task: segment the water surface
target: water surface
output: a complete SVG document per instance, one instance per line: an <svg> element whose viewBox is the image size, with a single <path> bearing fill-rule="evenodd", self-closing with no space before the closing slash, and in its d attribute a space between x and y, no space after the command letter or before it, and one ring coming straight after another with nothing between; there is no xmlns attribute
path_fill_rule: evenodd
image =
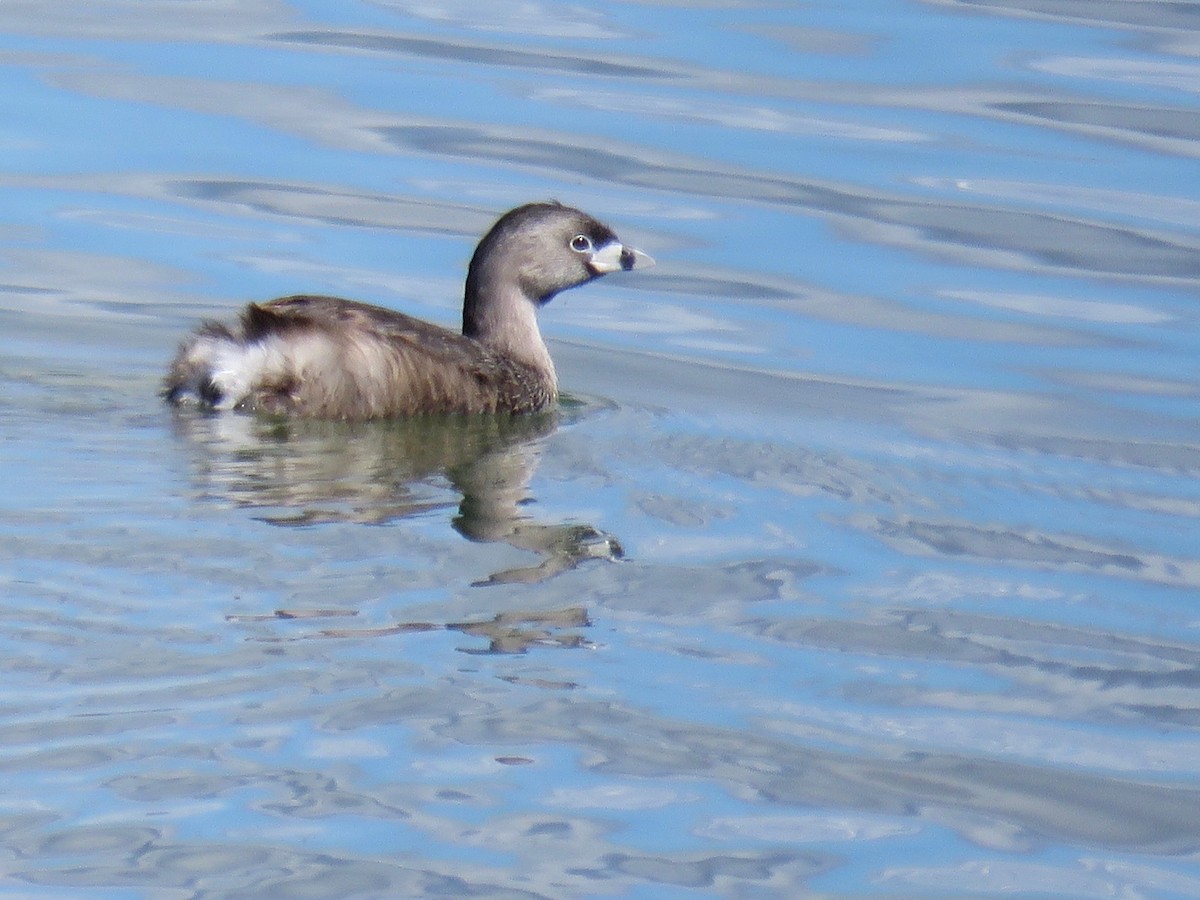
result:
<svg viewBox="0 0 1200 900"><path fill-rule="evenodd" d="M941 896L1186 897L1200 895L1200 624L1198 335L1200 39L1187 5L1041 2L792 4L291 2L8 2L2 6L0 172L0 497L2 892L16 896ZM362 298L453 325L473 241L503 209L547 196L589 209L660 263L560 296L542 316L568 399L555 415L522 421L332 424L175 414L157 401L158 379L180 336L203 316L231 316L243 302L306 290Z"/></svg>

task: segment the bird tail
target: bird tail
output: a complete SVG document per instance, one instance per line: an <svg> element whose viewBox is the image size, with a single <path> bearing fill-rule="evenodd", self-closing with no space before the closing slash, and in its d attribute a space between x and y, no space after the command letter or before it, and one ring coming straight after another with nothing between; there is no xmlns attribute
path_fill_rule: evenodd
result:
<svg viewBox="0 0 1200 900"><path fill-rule="evenodd" d="M229 396L228 385L223 384L222 371L227 368L231 358L245 349L244 344L226 325L216 322L207 322L181 344L164 381L163 396L170 403L178 405L194 404L214 408L229 408L242 399Z"/></svg>
<svg viewBox="0 0 1200 900"><path fill-rule="evenodd" d="M270 335L250 334L244 315L242 333L238 334L222 323L208 321L181 345L164 382L163 395L167 401L177 405L193 404L214 409L231 409L249 403L268 386L286 383L287 359Z"/></svg>
<svg viewBox="0 0 1200 900"><path fill-rule="evenodd" d="M290 404L295 386L295 341L287 340L289 333L309 329L311 324L304 317L283 315L268 307L250 303L243 312L236 331L220 322L206 322L181 345L164 381L163 396L175 405L193 404L214 409L228 409L245 406L274 410L284 409Z"/></svg>

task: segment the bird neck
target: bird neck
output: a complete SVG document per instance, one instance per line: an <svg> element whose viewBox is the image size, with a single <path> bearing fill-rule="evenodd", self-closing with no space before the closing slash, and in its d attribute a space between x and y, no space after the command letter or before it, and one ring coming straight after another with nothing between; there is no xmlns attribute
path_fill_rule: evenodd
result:
<svg viewBox="0 0 1200 900"><path fill-rule="evenodd" d="M515 287L483 298L473 295L470 283L464 304L463 334L477 340L503 355L533 368L552 381L556 380L553 362L540 333L535 306Z"/></svg>

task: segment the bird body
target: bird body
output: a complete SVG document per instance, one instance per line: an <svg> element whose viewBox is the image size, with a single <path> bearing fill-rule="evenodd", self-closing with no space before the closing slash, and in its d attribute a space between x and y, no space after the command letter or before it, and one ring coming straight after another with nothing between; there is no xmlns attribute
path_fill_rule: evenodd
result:
<svg viewBox="0 0 1200 900"><path fill-rule="evenodd" d="M171 403L330 419L360 420L437 413L527 413L545 409L557 400L557 379L553 363L537 326L536 310L559 292L610 272L653 265L651 258L620 243L610 229L580 211L553 202L519 207L500 218L478 245L467 272L461 334L390 309L335 297L298 295L246 306L236 327L207 321L181 345L165 381L164 394Z"/></svg>

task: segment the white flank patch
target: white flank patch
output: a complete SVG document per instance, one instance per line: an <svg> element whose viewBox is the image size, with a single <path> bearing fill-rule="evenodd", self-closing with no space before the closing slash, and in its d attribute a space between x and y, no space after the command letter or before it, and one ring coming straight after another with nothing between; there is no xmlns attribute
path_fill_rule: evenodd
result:
<svg viewBox="0 0 1200 900"><path fill-rule="evenodd" d="M255 385L266 379L274 378L286 370L288 362L284 343L277 337L269 337L259 342L245 346L223 341L214 348L211 358L211 380L221 394L221 400L217 407L221 409L232 409L247 398Z"/></svg>

